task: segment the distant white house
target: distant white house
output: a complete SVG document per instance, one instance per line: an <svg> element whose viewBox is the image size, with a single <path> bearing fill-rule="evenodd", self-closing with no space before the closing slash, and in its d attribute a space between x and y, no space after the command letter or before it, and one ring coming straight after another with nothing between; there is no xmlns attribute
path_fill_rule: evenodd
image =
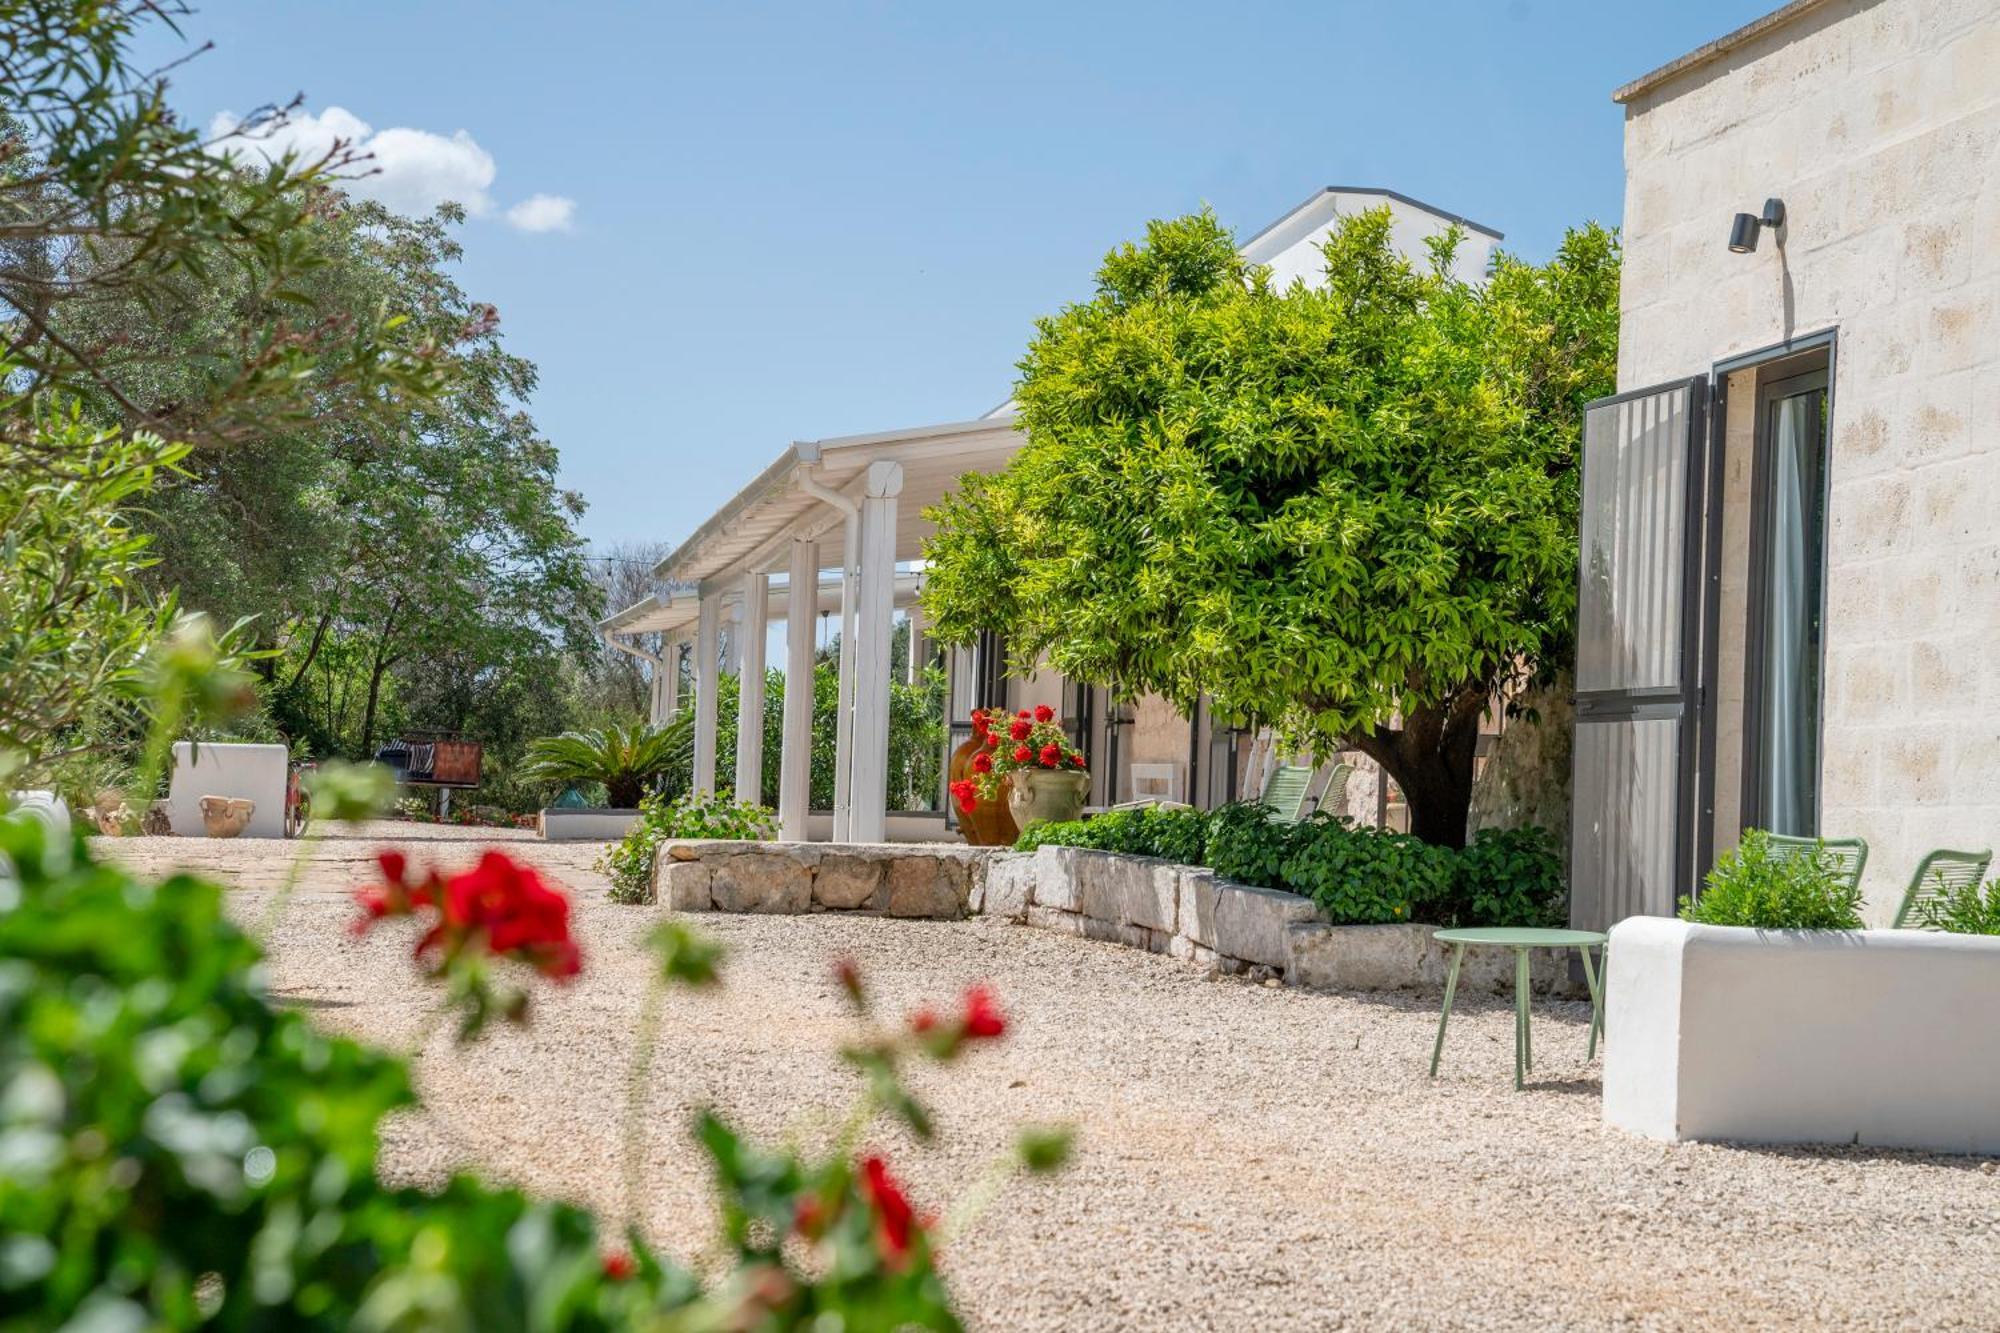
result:
<svg viewBox="0 0 2000 1333"><path fill-rule="evenodd" d="M842 647L835 807L828 822L809 820L810 691L787 691L779 791L761 791L762 730L739 721L735 790L778 805L782 837L803 840L823 822L836 841L878 841L890 836L944 836L945 813L930 822L892 821L886 805L890 650L898 614L911 620L912 660L922 653L921 611L915 600L922 546L932 531L920 512L945 497L965 474L998 472L1023 444L1008 403L983 417L954 423L795 443L689 535L654 571L662 579L693 590L668 600L648 599L600 622L600 634L630 652L634 635L664 635L656 668L688 658L695 696L695 786L707 790L717 783L716 683L721 674L743 673L743 720L760 718L768 624L783 619L787 679L811 673L817 613L840 610ZM1156 697L1118 707L1106 690L1043 671L1024 681L1003 675L1000 645L990 641L946 656L953 740L969 735L972 707L1049 704L1067 721L1091 763L1094 802L1110 804L1143 790L1205 805L1233 798L1244 783L1251 742L1202 714L1187 719ZM1455 272L1475 282L1485 275L1502 233L1393 191L1333 186L1317 192L1246 242L1241 253L1285 283L1321 277L1321 245L1341 217L1385 205L1392 211L1394 244L1411 258L1426 258L1426 240L1453 224L1464 229ZM655 671L654 720L680 709L678 666ZM811 584L820 590L808 615L793 614L788 589Z"/></svg>

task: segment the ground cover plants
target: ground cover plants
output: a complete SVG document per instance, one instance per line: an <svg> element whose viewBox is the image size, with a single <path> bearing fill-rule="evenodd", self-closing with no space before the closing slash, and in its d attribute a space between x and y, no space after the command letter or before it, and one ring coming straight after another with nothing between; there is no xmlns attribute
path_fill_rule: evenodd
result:
<svg viewBox="0 0 2000 1333"><path fill-rule="evenodd" d="M774 814L767 808L705 793L688 793L670 800L658 792L641 799L639 819L620 841L605 849L596 867L612 881L611 899L623 903L643 903L651 900L653 866L658 847L668 841L680 839L758 840L774 837L777 828Z"/></svg>
<svg viewBox="0 0 2000 1333"><path fill-rule="evenodd" d="M1327 920L1339 925L1414 921L1451 926L1541 926L1561 923L1566 912L1562 862L1553 836L1543 829L1480 830L1463 850L1456 851L1403 834L1361 826L1320 814L1293 825L1273 820L1267 806L1242 801L1207 812L1190 809L1139 809L1109 812L1086 821L1031 824L1015 845L1019 851L1046 845L1065 845L1156 857L1209 867L1229 882L1286 890L1311 898Z"/></svg>
<svg viewBox="0 0 2000 1333"><path fill-rule="evenodd" d="M1680 914L1684 920L1702 924L1777 929L1854 930L1862 928L1860 887L1835 871L1830 857L1819 849L1790 855L1775 852L1765 830L1748 830L1737 847L1721 855L1698 896L1682 899Z"/></svg>

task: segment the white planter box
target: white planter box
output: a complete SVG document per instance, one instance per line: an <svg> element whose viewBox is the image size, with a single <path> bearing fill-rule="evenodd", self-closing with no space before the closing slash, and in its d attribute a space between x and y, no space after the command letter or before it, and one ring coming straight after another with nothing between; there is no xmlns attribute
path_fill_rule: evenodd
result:
<svg viewBox="0 0 2000 1333"><path fill-rule="evenodd" d="M173 767L166 810L173 833L185 837L207 836L199 801L207 795L254 801L254 814L241 836L257 838L282 838L290 753L284 745L270 744L176 742L173 746Z"/></svg>
<svg viewBox="0 0 2000 1333"><path fill-rule="evenodd" d="M1610 932L1603 1113L1607 1124L1656 1139L1868 1145L1966 1153L2000 1153L2000 937L1958 936L1915 931L1789 932L1695 925L1668 918L1636 917L1621 922Z"/></svg>
<svg viewBox="0 0 2000 1333"><path fill-rule="evenodd" d="M621 841L640 818L640 811L628 808L571 808L546 808L539 813L539 834L546 841Z"/></svg>

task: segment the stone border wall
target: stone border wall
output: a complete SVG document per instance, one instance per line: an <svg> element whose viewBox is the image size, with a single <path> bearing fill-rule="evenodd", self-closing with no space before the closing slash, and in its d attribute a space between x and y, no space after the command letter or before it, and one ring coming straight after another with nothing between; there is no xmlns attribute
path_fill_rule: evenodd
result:
<svg viewBox="0 0 2000 1333"><path fill-rule="evenodd" d="M845 910L907 918L954 919L981 914L1179 958L1232 975L1282 979L1288 985L1337 990L1442 989L1449 953L1431 937L1435 927L1420 924L1336 926L1321 921L1309 899L1286 892L1230 883L1206 868L1089 849L1055 846L1020 852L941 844L827 844L711 840L670 842L662 846L655 868L655 900L675 910L797 914ZM1462 990L1512 992L1512 950L1468 950L1459 983ZM1534 989L1568 991L1567 958L1550 951L1531 954Z"/></svg>

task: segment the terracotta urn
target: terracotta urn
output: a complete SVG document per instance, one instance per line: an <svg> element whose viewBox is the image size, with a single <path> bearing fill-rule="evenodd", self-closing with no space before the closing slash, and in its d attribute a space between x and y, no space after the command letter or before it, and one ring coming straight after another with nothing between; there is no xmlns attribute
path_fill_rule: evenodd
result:
<svg viewBox="0 0 2000 1333"><path fill-rule="evenodd" d="M255 802L250 799L203 796L199 802L206 835L213 838L232 838L242 835L255 811Z"/></svg>
<svg viewBox="0 0 2000 1333"><path fill-rule="evenodd" d="M1023 829L1038 821L1068 822L1080 818L1089 790L1089 774L1081 771L1022 768L1009 772L1007 782L1008 806L1015 822Z"/></svg>
<svg viewBox="0 0 2000 1333"><path fill-rule="evenodd" d="M1019 835L1019 828L1004 799L977 799L971 811L960 811L959 826L968 844L976 846L1011 846ZM975 736L964 741L953 753L948 769L948 780L953 783L972 777L971 760L983 747Z"/></svg>

